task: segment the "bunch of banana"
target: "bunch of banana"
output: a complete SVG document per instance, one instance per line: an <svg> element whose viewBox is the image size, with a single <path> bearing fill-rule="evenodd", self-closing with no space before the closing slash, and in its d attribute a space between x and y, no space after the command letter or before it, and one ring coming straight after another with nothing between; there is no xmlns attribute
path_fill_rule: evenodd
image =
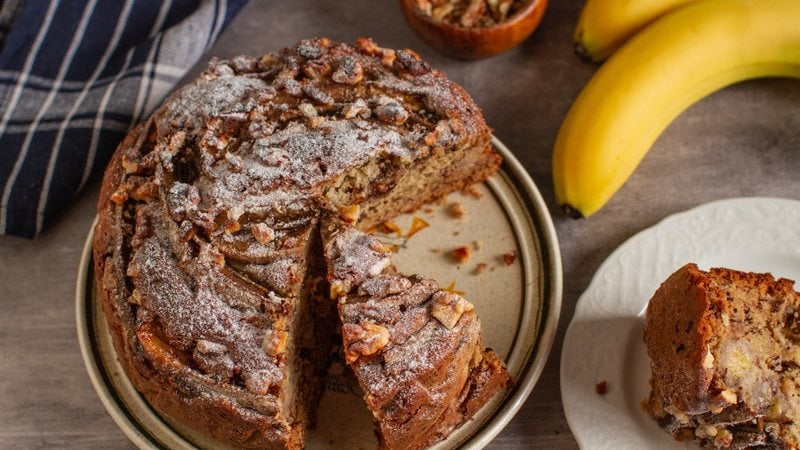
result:
<svg viewBox="0 0 800 450"><path fill-rule="evenodd" d="M658 18L622 46L600 68L574 102L563 123L556 140L553 158L553 174L557 202L574 217L587 217L603 206L628 178L664 129L683 111L697 101L721 88L743 80L760 77L800 77L800 0L695 0ZM621 1L620 5L645 1L652 2L657 0Z"/></svg>

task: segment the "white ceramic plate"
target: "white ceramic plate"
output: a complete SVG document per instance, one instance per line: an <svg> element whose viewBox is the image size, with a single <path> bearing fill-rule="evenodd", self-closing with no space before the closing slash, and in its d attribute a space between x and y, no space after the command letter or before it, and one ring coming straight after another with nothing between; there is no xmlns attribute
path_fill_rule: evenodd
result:
<svg viewBox="0 0 800 450"><path fill-rule="evenodd" d="M637 234L615 250L599 268L589 286L579 300L563 345L561 364L561 391L565 413L571 429L583 449L675 449L692 448L692 443L679 443L657 426L640 407L649 394L650 369L643 340L643 315L648 301L662 281L686 262L696 262L701 269L721 267L747 271L770 272L777 277L800 280L800 201L769 198L740 198L713 202L667 218L658 224ZM595 385L607 381L608 392L602 396L596 393Z"/></svg>
<svg viewBox="0 0 800 450"><path fill-rule="evenodd" d="M485 343L504 359L516 383L513 388L497 396L472 419L435 448L483 447L508 423L530 394L544 366L554 338L561 300L561 265L556 236L547 208L532 180L506 147L495 138L494 146L505 160L498 174L477 187L479 198L459 193L453 194L444 202L424 208L415 214L431 224L408 240L385 236L385 241L402 247L392 258L400 270L409 273L424 273L446 286L453 282L474 303L483 324ZM174 449L221 448L218 444L154 411L133 388L117 360L104 317L95 292L92 270L90 232L78 274L76 312L79 341L88 372L101 401L122 430L140 448L170 448ZM370 415L355 384L339 364L334 363L329 373L326 390L319 409L317 428L308 433L307 448L377 448ZM462 244L473 248L473 255L468 263L459 265L448 253ZM468 214L464 219L455 218L451 211L454 202L460 202ZM516 261L508 266L502 261L502 253L516 251ZM412 217L407 215L394 221L405 231L409 228ZM487 264L481 274L474 273L479 263Z"/></svg>

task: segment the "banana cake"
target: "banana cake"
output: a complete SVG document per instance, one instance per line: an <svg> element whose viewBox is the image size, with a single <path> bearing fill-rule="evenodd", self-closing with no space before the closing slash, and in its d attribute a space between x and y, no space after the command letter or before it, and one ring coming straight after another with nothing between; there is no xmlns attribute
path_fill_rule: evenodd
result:
<svg viewBox="0 0 800 450"><path fill-rule="evenodd" d="M719 448L768 448L797 449L800 442L800 346L800 295L794 290L792 281L765 274L713 268L706 272L690 263L675 272L656 291L647 308L645 330L645 341L651 365L651 393L646 405L647 412L663 428L679 439L693 439L704 447Z"/></svg>
<svg viewBox="0 0 800 450"><path fill-rule="evenodd" d="M94 233L93 252L97 290L119 359L133 385L154 408L230 446L245 448L300 448L324 386L323 376L339 331L337 304L328 298L329 285L320 232L320 218L332 213L362 230L492 175L501 161L490 145L490 133L477 106L465 91L410 51L384 49L368 39L359 39L353 47L322 38L303 41L289 49L256 57L241 56L212 62L198 79L172 94L150 118L133 129L116 150L105 174L98 202L98 223ZM475 318L462 327L474 344L479 329ZM479 363L470 355L473 373ZM402 445L386 440L387 447Z"/></svg>

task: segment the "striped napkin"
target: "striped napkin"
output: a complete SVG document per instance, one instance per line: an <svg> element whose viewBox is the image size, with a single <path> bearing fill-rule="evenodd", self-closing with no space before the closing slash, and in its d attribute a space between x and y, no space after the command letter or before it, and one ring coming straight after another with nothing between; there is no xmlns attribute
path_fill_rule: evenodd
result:
<svg viewBox="0 0 800 450"><path fill-rule="evenodd" d="M0 51L0 233L33 238L68 204L93 173L102 171L111 154L132 125L148 115L191 67L200 59L247 0L3 0L0 9L0 37L3 41Z"/></svg>

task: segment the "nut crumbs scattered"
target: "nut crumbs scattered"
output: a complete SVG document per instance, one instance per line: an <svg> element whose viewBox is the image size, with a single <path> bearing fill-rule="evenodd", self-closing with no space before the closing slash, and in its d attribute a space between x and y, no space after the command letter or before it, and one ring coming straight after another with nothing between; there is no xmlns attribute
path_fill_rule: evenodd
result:
<svg viewBox="0 0 800 450"><path fill-rule="evenodd" d="M470 247L466 246L456 247L452 252L452 254L456 261L462 264L468 262L471 256L471 251Z"/></svg>
<svg viewBox="0 0 800 450"><path fill-rule="evenodd" d="M504 264L508 266L514 264L515 260L516 262L517 254L516 249L511 251L503 254L502 257Z"/></svg>
<svg viewBox="0 0 800 450"><path fill-rule="evenodd" d="M474 276L475 275L479 275L484 272L487 267L487 264L483 263L478 263L473 271Z"/></svg>

